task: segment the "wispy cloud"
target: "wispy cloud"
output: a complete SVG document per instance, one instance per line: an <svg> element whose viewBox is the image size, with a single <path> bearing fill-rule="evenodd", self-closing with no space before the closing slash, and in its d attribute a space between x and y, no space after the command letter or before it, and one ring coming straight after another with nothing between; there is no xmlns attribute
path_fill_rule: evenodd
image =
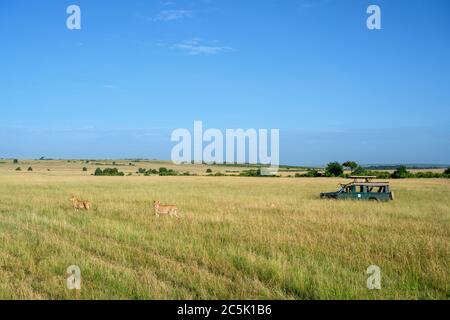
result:
<svg viewBox="0 0 450 320"><path fill-rule="evenodd" d="M152 20L154 21L171 21L189 18L192 18L194 14L192 10L164 10L160 12L159 12L157 16Z"/></svg>
<svg viewBox="0 0 450 320"><path fill-rule="evenodd" d="M305 1L301 1L300 4L301 8L305 9L309 9L314 7L323 5L326 4L327 4L331 1L329 0L313 0L315 1L309 0L303 0Z"/></svg>
<svg viewBox="0 0 450 320"><path fill-rule="evenodd" d="M216 42L209 44L204 44L202 40L198 38L194 38L192 39L183 41L179 43L172 46L173 48L181 50L190 55L213 55L225 52L230 52L235 50L232 47L226 46L221 46L215 45Z"/></svg>
<svg viewBox="0 0 450 320"><path fill-rule="evenodd" d="M176 5L176 2L172 1L162 1L161 4L163 6L172 6Z"/></svg>

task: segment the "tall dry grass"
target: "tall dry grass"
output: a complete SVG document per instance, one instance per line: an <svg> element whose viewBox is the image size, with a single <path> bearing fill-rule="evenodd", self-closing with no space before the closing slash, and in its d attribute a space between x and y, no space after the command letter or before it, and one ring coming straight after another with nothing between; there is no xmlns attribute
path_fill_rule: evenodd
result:
<svg viewBox="0 0 450 320"><path fill-rule="evenodd" d="M319 192L335 190L340 179L249 178L229 177L101 177L40 173L14 172L3 170L1 174L0 193L0 298L33 299L257 299L449 299L450 279L450 185L448 180L404 180L391 182L397 200L390 203L323 201L318 198ZM157 199L165 203L178 205L181 210L182 219L157 218L152 215L151 202ZM66 267L78 264L82 273L82 289L78 292L66 289ZM366 286L368 265L379 265L382 272L382 290L370 291ZM95 209L90 212L74 212L68 200L70 193L92 201Z"/></svg>

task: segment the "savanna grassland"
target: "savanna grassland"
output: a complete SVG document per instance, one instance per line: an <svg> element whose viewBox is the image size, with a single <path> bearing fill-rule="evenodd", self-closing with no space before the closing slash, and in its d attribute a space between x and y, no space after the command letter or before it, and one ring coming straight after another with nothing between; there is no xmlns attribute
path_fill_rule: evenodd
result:
<svg viewBox="0 0 450 320"><path fill-rule="evenodd" d="M83 163L51 162L22 162L0 164L0 299L284 299L450 299L450 183L449 179L396 180L390 182L397 198L391 203L381 203L319 200L319 192L334 191L343 179L325 178L263 178L188 176L184 177L165 177L153 176L97 177L90 175L95 166L91 164L87 173L81 171ZM180 207L182 218L155 217L151 207L153 199ZM82 288L78 292L66 289L66 268L71 265L80 266L82 275ZM366 286L366 268L371 265L380 266L382 274L382 290L369 291ZM89 212L75 212L68 201L71 194L93 202L93 210ZM123 165L124 169L134 172L139 164L132 168ZM197 170L202 173L205 168L191 168L182 171ZM26 170L29 165L34 167L32 173ZM20 165L23 171L13 171Z"/></svg>

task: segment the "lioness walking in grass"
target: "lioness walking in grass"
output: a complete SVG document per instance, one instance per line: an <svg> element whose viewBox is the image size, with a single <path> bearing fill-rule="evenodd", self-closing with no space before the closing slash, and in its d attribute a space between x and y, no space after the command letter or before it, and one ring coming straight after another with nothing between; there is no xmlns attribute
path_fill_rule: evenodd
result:
<svg viewBox="0 0 450 320"><path fill-rule="evenodd" d="M172 205L161 205L160 201L155 201L153 202L155 214L158 218L161 215L165 215L174 216L178 218L179 218L178 213L178 209L176 206Z"/></svg>
<svg viewBox="0 0 450 320"><path fill-rule="evenodd" d="M88 201L84 201L79 199L72 195L70 199L69 199L72 203L73 207L76 211L81 210L79 209L89 211L91 207L91 203Z"/></svg>

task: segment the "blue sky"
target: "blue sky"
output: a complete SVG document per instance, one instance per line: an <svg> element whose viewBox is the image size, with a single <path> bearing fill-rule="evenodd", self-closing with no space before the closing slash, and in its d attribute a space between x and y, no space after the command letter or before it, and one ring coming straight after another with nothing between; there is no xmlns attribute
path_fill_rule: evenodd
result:
<svg viewBox="0 0 450 320"><path fill-rule="evenodd" d="M0 157L113 158L134 157L170 159L170 133L177 128L192 128L194 120L202 120L206 128L280 128L280 154L282 164L322 164L332 161L356 160L362 163L450 163L450 5L448 1L402 0L168 0L146 1L128 0L106 1L19 0L0 3ZM79 5L82 13L82 30L66 29L66 7L71 4ZM382 12L382 30L368 30L366 9L371 4L380 5Z"/></svg>

